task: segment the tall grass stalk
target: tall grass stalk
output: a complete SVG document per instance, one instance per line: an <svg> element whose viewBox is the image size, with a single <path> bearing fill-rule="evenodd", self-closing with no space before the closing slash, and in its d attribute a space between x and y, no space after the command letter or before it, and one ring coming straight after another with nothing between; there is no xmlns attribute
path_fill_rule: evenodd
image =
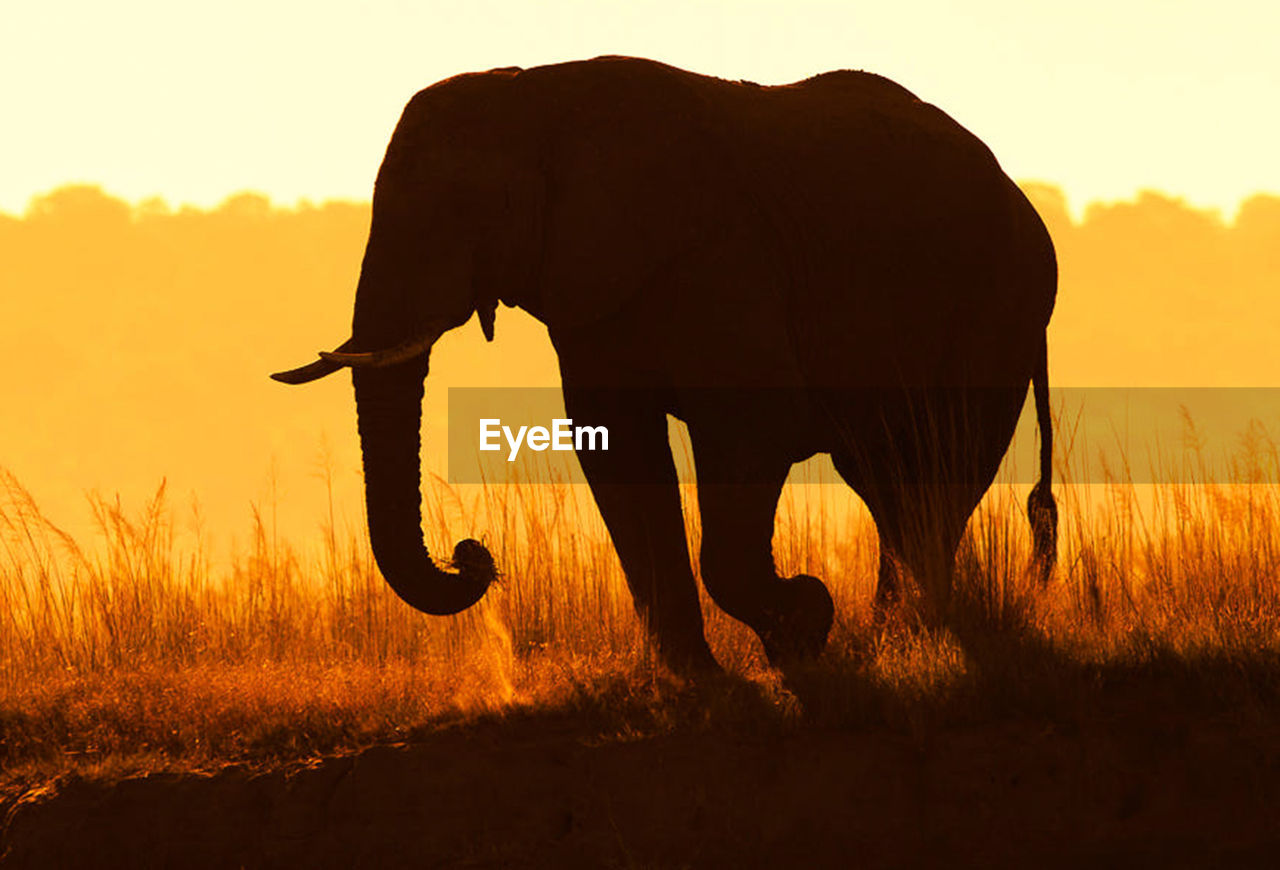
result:
<svg viewBox="0 0 1280 870"><path fill-rule="evenodd" d="M379 578L360 518L343 518L327 503L318 553L311 556L275 535L269 507L252 511L247 545L227 564L216 564L200 535L179 540L163 484L144 505L131 511L116 499L90 498L101 545L79 543L56 527L12 474L0 471L0 764L35 758L42 752L146 752L235 755L249 746L324 748L365 735L392 736L411 723L566 699L588 704L602 691L642 692L659 679L604 526L584 486L563 482L455 486L429 479L423 496L427 543L438 556L461 537L478 536L492 548L503 576L479 606L452 618L423 617L400 602ZM1028 636L1061 660L1085 666L1280 654L1280 494L1276 445L1254 431L1244 439L1226 482L1200 478L1204 461L1184 452L1170 484L1138 485L1123 471L1105 484L1086 484L1071 456L1060 458L1058 494L1062 519L1058 567L1048 589L1033 584L1024 486L997 482L971 519L956 561L952 618L968 637L1018 638L1005 657L1012 670ZM907 696L930 696L990 665L942 634L905 632L874 618L871 607L877 564L876 530L861 503L844 487L806 484L803 468L780 502L773 547L781 574L811 573L827 580L839 609L829 651L819 665L835 680L842 672ZM755 636L703 598L710 643L727 669L769 682ZM692 553L699 541L695 486L682 484Z"/></svg>

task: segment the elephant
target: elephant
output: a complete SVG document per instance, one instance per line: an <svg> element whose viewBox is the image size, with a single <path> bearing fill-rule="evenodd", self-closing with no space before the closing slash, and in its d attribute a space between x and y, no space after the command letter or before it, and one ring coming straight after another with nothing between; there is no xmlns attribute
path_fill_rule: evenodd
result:
<svg viewBox="0 0 1280 870"><path fill-rule="evenodd" d="M609 427L610 450L578 453L648 635L667 665L685 673L719 668L707 644L668 435L667 414L685 421L691 439L701 523L700 576L715 604L756 631L772 664L783 667L821 653L833 623L834 605L825 583L812 576L779 577L771 547L776 508L791 465L823 452L868 507L881 542L875 602L882 609L900 598L904 570L926 593L920 600L945 600L962 531L1003 460L1031 384L1040 432L1039 479L1027 501L1038 576L1047 580L1055 558L1058 512L1053 498L1046 331L1057 294L1054 244L1034 208L981 141L942 111L883 76L844 69L775 87L703 76L645 59L609 56L524 69L512 67L459 75L427 87L410 99L391 137L374 185L371 227L358 281L350 337L318 360L271 377L295 385L350 367L353 376L372 552L387 583L410 606L431 614L458 613L481 599L498 572L490 553L474 539L460 542L445 568L434 563L422 540L420 491L421 405L432 343L475 315L492 342L497 303L520 308L545 324L558 359L567 415Z"/></svg>

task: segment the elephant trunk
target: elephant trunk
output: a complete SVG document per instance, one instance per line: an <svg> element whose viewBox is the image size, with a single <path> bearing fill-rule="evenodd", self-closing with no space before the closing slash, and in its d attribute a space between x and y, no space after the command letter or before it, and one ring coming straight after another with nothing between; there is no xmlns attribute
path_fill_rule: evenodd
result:
<svg viewBox="0 0 1280 870"><path fill-rule="evenodd" d="M481 543L464 539L454 550L453 563L458 573L444 571L433 562L423 541L421 525L420 436L423 383L427 369L427 355L415 359L382 368L353 369L359 432L363 459L369 531L374 557L389 586L410 606L429 614L446 615L460 612L479 601L496 575L493 559Z"/></svg>

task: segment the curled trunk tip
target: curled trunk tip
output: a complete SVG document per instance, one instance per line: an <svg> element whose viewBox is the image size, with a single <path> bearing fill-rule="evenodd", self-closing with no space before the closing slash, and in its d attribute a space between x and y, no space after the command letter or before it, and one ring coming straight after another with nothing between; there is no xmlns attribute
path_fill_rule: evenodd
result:
<svg viewBox="0 0 1280 870"><path fill-rule="evenodd" d="M452 561L456 571L444 571L432 560L425 545L421 527L421 490L420 433L423 383L427 370L426 355L384 368L353 369L358 421L365 477L366 501L371 545L378 567L392 589L411 607L430 614L447 615L463 611L481 599L497 575L492 555L477 540L464 540L455 547Z"/></svg>

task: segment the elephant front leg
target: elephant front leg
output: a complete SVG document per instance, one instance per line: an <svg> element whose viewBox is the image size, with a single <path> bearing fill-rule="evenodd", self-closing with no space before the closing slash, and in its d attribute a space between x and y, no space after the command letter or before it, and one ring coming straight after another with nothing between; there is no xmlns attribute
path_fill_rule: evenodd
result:
<svg viewBox="0 0 1280 870"><path fill-rule="evenodd" d="M773 557L772 544L776 506L791 463L783 457L746 456L735 442L742 436L728 435L722 438L702 434L693 436L702 527L701 569L703 581L714 601L730 615L752 627L760 637L771 665L780 666L819 655L825 646L834 616L834 604L826 587L819 578L803 574L787 579L779 578Z"/></svg>
<svg viewBox="0 0 1280 870"><path fill-rule="evenodd" d="M666 414L655 398L640 390L577 389L565 382L564 394L567 413L577 423L608 427L609 450L582 450L577 454L617 552L638 611L666 664L678 672L696 672L720 669L706 643L700 604L691 565L676 474L669 447Z"/></svg>

